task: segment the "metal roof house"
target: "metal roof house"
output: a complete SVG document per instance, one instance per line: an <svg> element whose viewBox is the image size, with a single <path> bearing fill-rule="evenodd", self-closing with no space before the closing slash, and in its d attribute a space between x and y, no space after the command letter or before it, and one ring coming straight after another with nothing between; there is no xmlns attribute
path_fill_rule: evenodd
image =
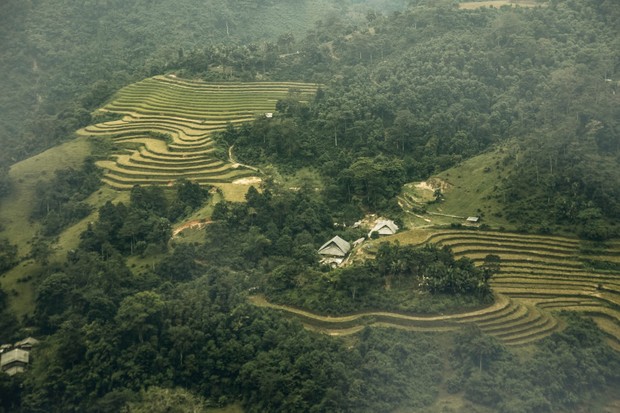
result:
<svg viewBox="0 0 620 413"><path fill-rule="evenodd" d="M471 224L479 223L480 219L480 217L476 216L471 216L466 219L467 224L468 223L473 223Z"/></svg>
<svg viewBox="0 0 620 413"><path fill-rule="evenodd" d="M32 337L27 337L27 338L16 343L15 342L15 347L26 350L28 350L32 349L32 347L37 345L38 343L39 345L39 340L36 339Z"/></svg>
<svg viewBox="0 0 620 413"><path fill-rule="evenodd" d="M368 235L369 239L372 234L376 232L379 236L391 235L395 234L399 228L392 220L382 220L377 223L371 230Z"/></svg>
<svg viewBox="0 0 620 413"><path fill-rule="evenodd" d="M336 236L321 246L318 251L318 254L322 256L321 263L329 264L333 266L336 266L341 264L346 256L350 252L351 248L351 244L338 236Z"/></svg>
<svg viewBox="0 0 620 413"><path fill-rule="evenodd" d="M1 354L0 357L0 369L10 376L20 373L24 372L29 362L29 351L17 348L11 350Z"/></svg>

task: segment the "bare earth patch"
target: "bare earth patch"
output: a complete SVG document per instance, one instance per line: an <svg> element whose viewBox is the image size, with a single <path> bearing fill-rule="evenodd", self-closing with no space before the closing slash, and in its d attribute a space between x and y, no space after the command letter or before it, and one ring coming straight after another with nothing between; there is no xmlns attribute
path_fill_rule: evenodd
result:
<svg viewBox="0 0 620 413"><path fill-rule="evenodd" d="M434 191L434 189L428 182L425 181L418 183L414 186L419 189L424 190Z"/></svg>
<svg viewBox="0 0 620 413"><path fill-rule="evenodd" d="M445 180L435 177L433 177L425 181L414 184L416 189L429 191L434 193L435 190L439 189L443 192L445 192L453 186Z"/></svg>
<svg viewBox="0 0 620 413"><path fill-rule="evenodd" d="M213 221L203 221L195 220L193 221L189 221L182 224L174 229L172 233L172 237L175 238L178 234L187 229L202 229L212 222Z"/></svg>
<svg viewBox="0 0 620 413"><path fill-rule="evenodd" d="M239 185L249 185L260 184L263 180L259 177L249 177L247 178L241 178L233 181L232 184Z"/></svg>

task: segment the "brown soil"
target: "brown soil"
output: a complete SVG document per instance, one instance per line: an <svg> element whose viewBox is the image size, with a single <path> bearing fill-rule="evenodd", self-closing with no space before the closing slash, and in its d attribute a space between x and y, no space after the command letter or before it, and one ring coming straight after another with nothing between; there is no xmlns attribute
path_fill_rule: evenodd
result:
<svg viewBox="0 0 620 413"><path fill-rule="evenodd" d="M205 228L208 224L212 223L212 221L206 221L194 220L192 221L188 221L173 229L172 235L173 239L174 237L178 236L178 234L187 229L201 229Z"/></svg>

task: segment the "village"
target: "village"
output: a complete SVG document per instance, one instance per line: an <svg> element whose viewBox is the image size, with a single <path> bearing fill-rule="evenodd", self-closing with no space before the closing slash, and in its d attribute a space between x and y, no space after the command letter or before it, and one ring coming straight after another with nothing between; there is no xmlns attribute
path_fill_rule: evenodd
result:
<svg viewBox="0 0 620 413"><path fill-rule="evenodd" d="M318 253L321 258L320 263L335 268L347 265L349 263L354 251L361 246L366 241L396 234L401 229L393 220L381 217L378 218L374 215L370 215L369 219L361 220L354 223L353 228L368 226L372 226L366 237L363 237L350 242L337 235L325 243L318 249ZM466 225L477 226L480 222L480 217L476 216L470 216L465 219Z"/></svg>

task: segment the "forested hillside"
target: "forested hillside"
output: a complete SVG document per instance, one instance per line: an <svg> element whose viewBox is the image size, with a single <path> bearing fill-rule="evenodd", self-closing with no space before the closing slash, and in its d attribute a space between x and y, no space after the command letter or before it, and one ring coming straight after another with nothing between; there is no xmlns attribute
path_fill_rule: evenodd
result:
<svg viewBox="0 0 620 413"><path fill-rule="evenodd" d="M268 124L261 122L223 137L229 143L235 143L240 157L250 163L272 162L285 167L313 166L320 170L333 199L375 209L390 199L404 181L425 178L505 141L514 144L499 166L509 171L497 181L495 194L513 223L525 222L541 228L560 226L576 228L583 236L600 240L618 233L615 224L620 216L619 129L620 112L618 9L612 3L563 1L536 8L461 10L445 5L429 7L422 4L390 17L370 16L366 24L355 28L334 26L315 31L298 44L302 53L283 68L281 74L303 74L305 79L325 82L328 86L316 101L306 107L283 103L281 121ZM381 169L384 162L392 168Z"/></svg>
<svg viewBox="0 0 620 413"><path fill-rule="evenodd" d="M117 1L86 0L77 2L64 0L40 1L5 0L0 5L0 53L1 87L0 141L12 144L0 156L2 166L30 156L67 138L78 128L88 123L90 112L121 87L150 75L158 74L186 53L216 44L221 54L228 57L241 43L274 55L287 52L292 41L314 25L316 21L336 15L354 21L363 19L367 9L378 6L387 10L400 7L396 1L374 0L355 5L350 1L313 1L299 0L294 2L234 0L186 0L171 2L163 0Z"/></svg>
<svg viewBox="0 0 620 413"><path fill-rule="evenodd" d="M5 0L0 5L0 206L0 345L37 337L24 373L0 375L0 412L389 412L466 413L611 412L620 404L620 261L620 4L613 0L516 1L524 7L481 8L451 0L341 0L337 1L165 0ZM405 196L403 186L467 171L468 162L480 159L477 172L493 189L469 196L480 205L478 211L459 211L459 215L479 213L482 225L442 211L443 187L432 188L424 203ZM351 249L341 268L334 268L317 253L337 235ZM379 240L367 226L388 215L401 232ZM489 225L481 206L492 202L503 226ZM425 215L429 206L453 225L437 225Z"/></svg>
<svg viewBox="0 0 620 413"><path fill-rule="evenodd" d="M4 166L60 141L90 121L90 112L121 86L148 76L172 70L209 79L243 79L308 80L328 85L317 101L302 110L294 105L282 109L284 119L225 139L236 146L243 161L314 167L320 169L333 198L376 208L394 196L403 181L426 178L500 142L515 138L518 149L506 156L509 173L501 177L496 196L504 202L507 215L516 222L531 222L535 227L576 226L582 235L601 240L617 232L604 223L618 215L618 107L618 10L612 2L557 1L534 8L458 10L451 2L414 2L407 11L390 14L374 11L369 7L390 5L384 0L349 9L346 2L323 4L216 1L206 4L188 1L171 10L165 1L136 2L120 7L113 2L83 2L67 7L60 4L9 1L1 5L12 19L2 26L3 50L0 64L4 65L1 139L12 144L2 153ZM380 155L396 159L395 170L384 171L385 177L368 186L361 172L367 159L381 170ZM8 185L3 178L0 192Z"/></svg>

